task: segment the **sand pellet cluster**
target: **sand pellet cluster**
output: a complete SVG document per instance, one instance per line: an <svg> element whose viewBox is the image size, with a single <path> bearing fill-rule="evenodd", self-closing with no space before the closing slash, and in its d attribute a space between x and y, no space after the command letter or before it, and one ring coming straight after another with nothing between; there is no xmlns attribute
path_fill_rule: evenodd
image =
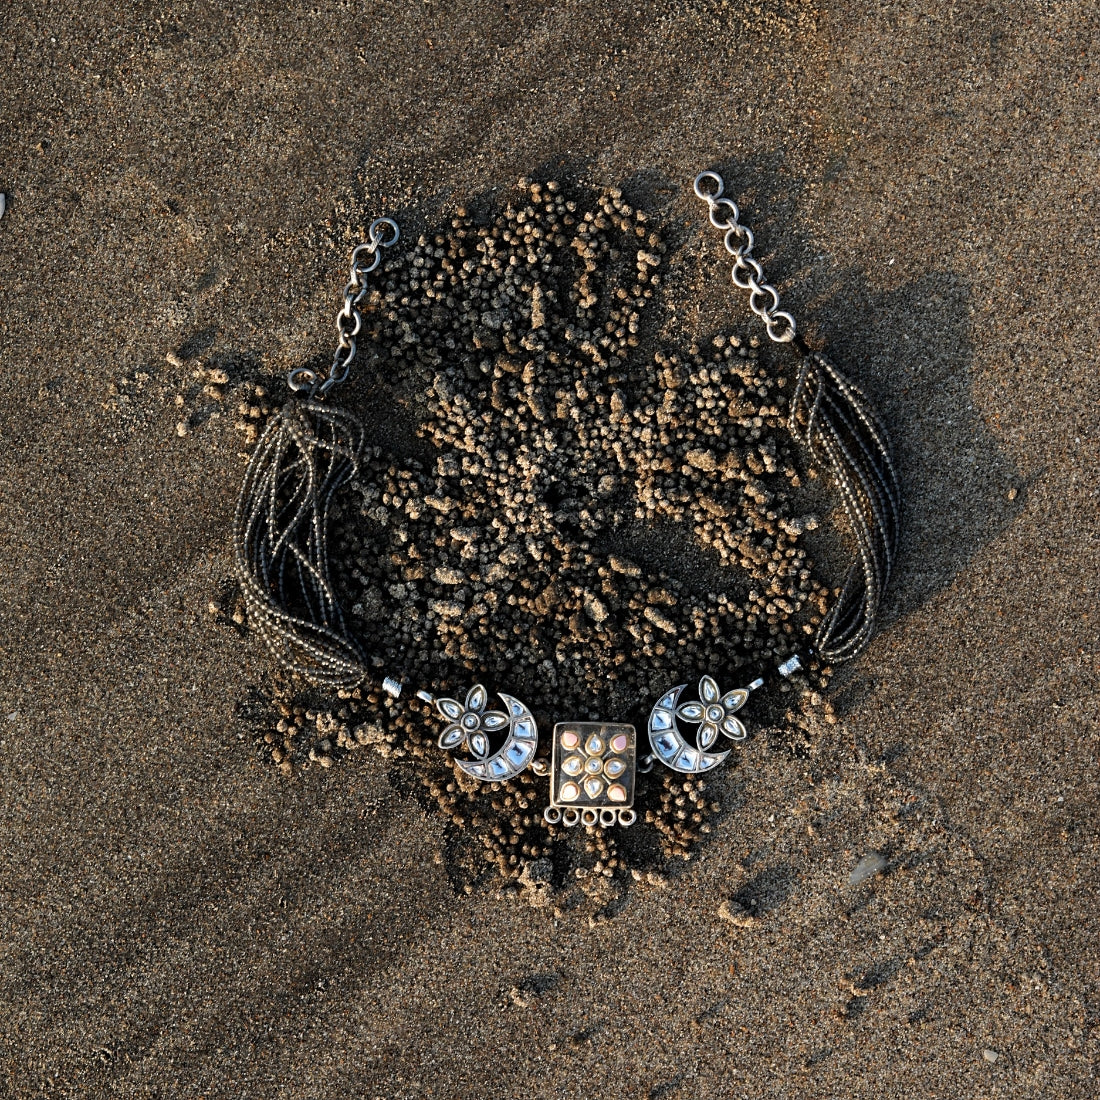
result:
<svg viewBox="0 0 1100 1100"><path fill-rule="evenodd" d="M407 685L395 704L374 685L349 693L333 707L284 700L277 728L264 734L272 759L286 770L305 760L325 767L366 745L383 751L454 824L454 862L463 881L475 880L488 863L509 878L559 879L579 869L614 876L687 855L722 808L707 792L712 776L685 777L660 767L638 779L638 823L630 829L566 829L543 822L548 783L526 772L511 783L483 785L460 774L436 743L442 721L414 692L419 688L461 699L476 681L524 700L547 735L556 721L605 719L635 724L645 753L645 723L654 701L672 686L712 674L723 690L742 686L806 645L827 604L828 592L815 576L801 537L818 520L797 513L790 498L807 473L785 427L788 380L765 365L756 342L723 331L701 345L670 351L645 323L660 292L666 247L644 214L612 189L582 204L553 183L527 185L500 211L456 211L446 224L390 250L366 302L358 374L374 381L360 412L374 438L391 438L393 418L416 425L403 457L372 445L332 532L336 570L352 625L379 670ZM770 727L796 747L825 713L820 695L803 679L756 694L743 715L753 728Z"/></svg>

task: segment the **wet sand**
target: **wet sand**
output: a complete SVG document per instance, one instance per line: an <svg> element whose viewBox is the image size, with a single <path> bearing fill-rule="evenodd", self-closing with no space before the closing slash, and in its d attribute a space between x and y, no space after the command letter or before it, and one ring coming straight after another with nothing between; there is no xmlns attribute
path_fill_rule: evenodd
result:
<svg viewBox="0 0 1100 1100"><path fill-rule="evenodd" d="M1090 6L862 6L513 4L153 8L97 14L84 5L16 3L0 14L0 188L9 198L0 227L0 542L7 565L0 632L0 1093L22 1096L533 1097L1087 1097L1096 1093L1097 1034L1097 414L1095 257L1097 16ZM271 672L261 646L208 605L233 603L227 532L244 461L230 411L176 407L203 355L276 385L287 368L326 352L348 250L372 215L393 214L414 228L533 174L622 190L656 219L670 245L668 287L701 335L749 318L721 272L689 181L704 166L724 173L788 307L876 401L893 428L908 500L904 547L880 636L829 690L841 718L801 756L758 736L713 788L724 807L708 840L658 880L539 909L485 881L466 894L448 873L444 820L392 781L391 763L371 752L287 779L256 756L250 717Z"/></svg>

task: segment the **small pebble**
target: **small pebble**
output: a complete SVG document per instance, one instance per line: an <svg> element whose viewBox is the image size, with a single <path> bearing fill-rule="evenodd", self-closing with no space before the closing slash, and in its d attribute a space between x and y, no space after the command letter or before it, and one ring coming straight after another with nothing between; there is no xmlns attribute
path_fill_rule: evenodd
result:
<svg viewBox="0 0 1100 1100"><path fill-rule="evenodd" d="M608 617L608 612L605 604L597 597L589 593L585 595L584 604L584 608L587 615L597 624L604 622Z"/></svg>
<svg viewBox="0 0 1100 1100"><path fill-rule="evenodd" d="M882 854L872 851L861 858L849 876L848 883L849 887L854 887L883 872L887 865L887 860Z"/></svg>

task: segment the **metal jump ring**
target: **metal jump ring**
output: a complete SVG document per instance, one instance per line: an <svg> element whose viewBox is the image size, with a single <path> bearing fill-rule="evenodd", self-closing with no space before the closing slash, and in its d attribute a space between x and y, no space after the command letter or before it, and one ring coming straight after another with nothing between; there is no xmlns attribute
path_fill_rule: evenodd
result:
<svg viewBox="0 0 1100 1100"><path fill-rule="evenodd" d="M743 258L751 252L754 245L754 236L747 226L739 224L730 226L725 235L724 245L728 253L739 258ZM745 242L735 247L731 239Z"/></svg>
<svg viewBox="0 0 1100 1100"><path fill-rule="evenodd" d="M376 250L376 244L371 241L364 241L355 246L351 254L350 261L350 268L353 279L357 265L362 254L373 254Z"/></svg>
<svg viewBox="0 0 1100 1100"><path fill-rule="evenodd" d="M349 338L353 338L357 336L361 330L362 326L362 317L360 313L352 308L348 308L339 312L337 316L337 329L341 336ZM354 328L347 327L346 322L354 321Z"/></svg>
<svg viewBox="0 0 1100 1100"><path fill-rule="evenodd" d="M708 203L721 197L724 192L724 181L718 173L711 171L703 171L696 176L693 185L694 194L700 199ZM706 181L713 181L716 189L713 193L707 193L702 188L702 184Z"/></svg>
<svg viewBox="0 0 1100 1100"><path fill-rule="evenodd" d="M347 370L355 356L357 345L356 340L341 333L337 351L334 356L333 368L334 372L338 364L342 365L344 369L343 377L338 380L342 381L347 375ZM341 361L341 352L343 352L343 358Z"/></svg>
<svg viewBox="0 0 1100 1100"><path fill-rule="evenodd" d="M353 263L351 270L352 281L356 283L355 289L358 289L358 284L362 277L374 271L379 265L381 261L381 253L373 248L368 248L372 258L369 265L363 266L357 261Z"/></svg>
<svg viewBox="0 0 1100 1100"><path fill-rule="evenodd" d="M776 289L769 284L759 285L751 291L749 301L750 307L754 313L766 320L771 316L773 311L778 309L780 299ZM772 301L770 306L758 306L759 296L764 294L770 295Z"/></svg>
<svg viewBox="0 0 1100 1100"><path fill-rule="evenodd" d="M790 314L779 310L780 298L776 289L765 281L763 268L751 254L755 243L754 236L749 228L740 223L740 213L735 202L724 197L724 181L718 173L709 170L698 173L693 183L693 190L696 196L707 203L709 221L714 227L725 231L723 245L735 261L730 274L732 281L740 290L749 291L749 304L752 311L763 321L770 339L777 343L787 343L795 338L796 331L794 319ZM723 206L733 215L726 221L721 220L720 210Z"/></svg>
<svg viewBox="0 0 1100 1100"><path fill-rule="evenodd" d="M347 376L347 368L345 364L343 371L339 371L334 368L327 379L319 385L318 389L321 394L327 393L330 388L343 382Z"/></svg>
<svg viewBox="0 0 1100 1100"><path fill-rule="evenodd" d="M763 279L763 270L754 258L746 254L738 258L731 272L732 281L740 290L754 290L754 283L758 286ZM743 280L739 273L746 270L750 272L749 277Z"/></svg>
<svg viewBox="0 0 1100 1100"><path fill-rule="evenodd" d="M289 371L287 377L287 382L290 389L296 391L311 388L316 384L318 376L312 369L305 367L296 367Z"/></svg>
<svg viewBox="0 0 1100 1100"><path fill-rule="evenodd" d="M786 343L792 341L796 334L796 324L792 315L784 311L776 310L769 318L765 319L765 325L770 339L778 343ZM786 331L778 335L776 333L779 327L778 322L785 322L788 327Z"/></svg>
<svg viewBox="0 0 1100 1100"><path fill-rule="evenodd" d="M369 228L368 235L372 244L376 247L389 248L399 240L400 232L398 225L394 219L387 217L383 217L373 220ZM383 227L392 230L392 236L387 241L382 231Z"/></svg>
<svg viewBox="0 0 1100 1100"><path fill-rule="evenodd" d="M721 197L710 202L708 216L711 223L715 228L724 229L729 229L737 225L739 218L739 211L736 204L730 199ZM725 222L718 220L716 213L721 206L730 209L730 216Z"/></svg>

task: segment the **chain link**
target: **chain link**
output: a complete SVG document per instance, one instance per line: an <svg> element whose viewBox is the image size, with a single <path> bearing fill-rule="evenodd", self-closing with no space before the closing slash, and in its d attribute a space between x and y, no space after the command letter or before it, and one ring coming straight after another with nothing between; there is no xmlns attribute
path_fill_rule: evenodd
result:
<svg viewBox="0 0 1100 1100"><path fill-rule="evenodd" d="M724 196L724 180L715 171L704 171L695 178L693 188L696 196L707 203L709 220L715 228L725 230L724 245L728 253L735 258L731 274L733 282L738 288L749 291L749 307L764 323L770 339L778 343L792 342L796 334L795 319L787 312L779 309L780 301L778 291L764 280L763 269L751 253L754 245L754 236L747 226L740 224L740 213L735 202Z"/></svg>
<svg viewBox="0 0 1100 1100"><path fill-rule="evenodd" d="M288 385L295 391L308 389L311 397L320 398L347 379L357 348L357 339L362 329L362 317L358 308L368 294L366 276L377 269L381 261L381 250L393 246L399 238L400 232L397 222L387 216L373 220L369 228L367 241L356 246L351 255L349 279L344 289L344 302L336 317L338 339L332 366L326 379L311 368L297 367L288 373Z"/></svg>

